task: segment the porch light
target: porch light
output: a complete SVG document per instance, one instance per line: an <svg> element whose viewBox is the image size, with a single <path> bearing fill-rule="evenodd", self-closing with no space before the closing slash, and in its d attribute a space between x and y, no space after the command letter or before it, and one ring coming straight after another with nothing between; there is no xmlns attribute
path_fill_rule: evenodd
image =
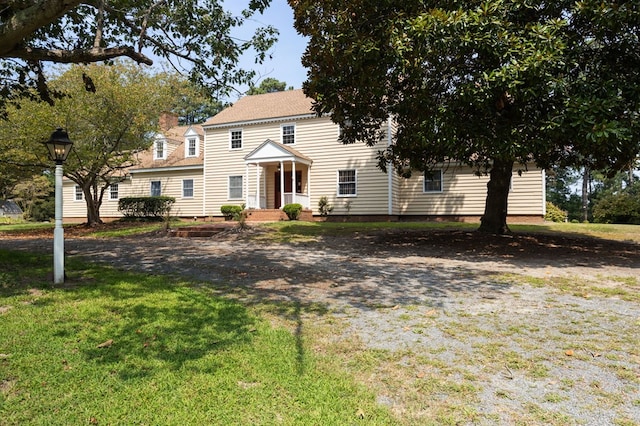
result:
<svg viewBox="0 0 640 426"><path fill-rule="evenodd" d="M70 152L73 142L69 138L67 132L61 128L59 128L53 132L49 140L44 143L47 147L50 160L54 161L56 165L62 165L66 160Z"/></svg>

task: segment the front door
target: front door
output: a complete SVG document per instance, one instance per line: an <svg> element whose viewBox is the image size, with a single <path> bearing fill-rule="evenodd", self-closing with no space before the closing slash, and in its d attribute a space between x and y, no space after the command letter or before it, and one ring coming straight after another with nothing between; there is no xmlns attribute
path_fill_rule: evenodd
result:
<svg viewBox="0 0 640 426"><path fill-rule="evenodd" d="M281 191L280 176L280 172L275 172L274 178L275 186L275 194L274 205L276 209L282 208L281 201ZM292 171L284 171L284 193L292 193ZM301 186L302 172L300 171L296 171L296 184L297 188L296 192L301 193L302 184Z"/></svg>

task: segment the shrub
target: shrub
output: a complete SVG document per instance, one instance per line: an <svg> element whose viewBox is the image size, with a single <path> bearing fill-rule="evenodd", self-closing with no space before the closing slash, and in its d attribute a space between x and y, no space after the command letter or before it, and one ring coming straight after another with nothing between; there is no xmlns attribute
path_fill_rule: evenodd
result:
<svg viewBox="0 0 640 426"><path fill-rule="evenodd" d="M593 217L595 222L606 223L631 224L640 224L640 195L636 195L631 191L624 191L619 193L606 195L597 201L593 208Z"/></svg>
<svg viewBox="0 0 640 426"><path fill-rule="evenodd" d="M237 220L240 214L243 210L243 206L233 205L222 205L220 209L222 214L225 218L226 220L230 220L235 219Z"/></svg>
<svg viewBox="0 0 640 426"><path fill-rule="evenodd" d="M303 207L301 204L295 203L291 203L293 204L288 204L283 207L283 211L288 215L289 220L297 220L300 216Z"/></svg>
<svg viewBox="0 0 640 426"><path fill-rule="evenodd" d="M328 199L326 196L322 196L319 200L318 205L319 212L322 217L325 217L333 211L333 206L328 203Z"/></svg>
<svg viewBox="0 0 640 426"><path fill-rule="evenodd" d="M546 209L545 220L555 222L567 222L567 212L561 209L554 204L550 202L546 202Z"/></svg>
<svg viewBox="0 0 640 426"><path fill-rule="evenodd" d="M118 209L126 218L154 218L161 219L168 215L175 201L175 197L157 196L151 197L129 197L121 198L118 203Z"/></svg>

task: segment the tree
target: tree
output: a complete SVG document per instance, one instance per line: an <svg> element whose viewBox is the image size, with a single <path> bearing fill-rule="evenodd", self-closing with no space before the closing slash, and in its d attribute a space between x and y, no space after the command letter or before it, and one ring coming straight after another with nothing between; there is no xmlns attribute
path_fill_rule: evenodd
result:
<svg viewBox="0 0 640 426"><path fill-rule="evenodd" d="M294 10L296 30L310 38L302 63L309 68L309 77L302 87L315 100L314 109L319 114L329 113L343 129L343 143L363 142L372 145L380 140L389 116L395 119L394 144L379 154L379 167L386 172L390 165L405 176L414 171L425 171L447 161L465 163L490 176L485 207L479 230L492 233L507 233L507 199L514 166L521 172L533 161L540 167L590 164L590 168L619 168L638 152L640 67L638 32L639 14L633 2L571 1L548 2L458 1L398 1L288 0Z"/></svg>
<svg viewBox="0 0 640 426"><path fill-rule="evenodd" d="M51 179L44 175L36 175L27 180L19 182L16 186L14 192L15 197L14 199L22 210L26 219L33 219L33 209L37 202L43 200L52 193L53 184Z"/></svg>
<svg viewBox="0 0 640 426"><path fill-rule="evenodd" d="M252 95L270 93L281 91L284 91L286 87L286 83L278 80L274 78L265 78L258 87L252 85L247 92L248 95Z"/></svg>
<svg viewBox="0 0 640 426"><path fill-rule="evenodd" d="M53 130L59 126L66 128L74 144L64 168L64 175L81 187L87 207L87 222L92 225L101 222L100 212L103 196L109 185L123 178L122 170L136 163L135 154L150 147L158 125L160 112L172 109L175 97L181 94L172 92L179 86L174 75L161 74L151 75L133 64L116 63L111 66L98 65L76 66L50 82L52 88L68 94L56 102L55 106L32 99L24 99L17 105L11 105L7 108L8 120L0 122L0 162L44 169L52 165L46 157L46 148L39 143L49 138ZM89 75L96 84L96 91L86 91L82 80L81 75Z"/></svg>
<svg viewBox="0 0 640 426"><path fill-rule="evenodd" d="M227 92L229 85L249 83L254 74L251 70L237 70L237 64L242 53L253 51L257 62L261 62L275 40L278 31L270 26L258 28L249 40L238 40L233 32L255 13L261 13L269 4L271 0L250 0L240 16L233 16L223 8L223 2L216 0L185 0L177 2L150 0L131 1L127 0L45 0L25 1L9 0L0 6L0 93L0 113L8 102L19 96L34 96L33 88L43 100L52 103L63 94L51 89L47 83L44 63L82 63L109 62L116 58L128 57L139 64L152 65L152 55L169 62L172 67L187 74L192 81L216 91ZM85 80L89 89L96 83Z"/></svg>

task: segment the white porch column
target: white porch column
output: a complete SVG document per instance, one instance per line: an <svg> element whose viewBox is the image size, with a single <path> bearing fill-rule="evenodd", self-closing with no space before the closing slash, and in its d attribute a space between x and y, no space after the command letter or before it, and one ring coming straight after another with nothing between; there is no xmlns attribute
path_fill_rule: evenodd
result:
<svg viewBox="0 0 640 426"><path fill-rule="evenodd" d="M309 205L308 204L307 208L312 209L311 206L311 174L310 172L311 164L307 164L307 197Z"/></svg>
<svg viewBox="0 0 640 426"><path fill-rule="evenodd" d="M259 209L261 208L260 197L260 169L261 171L260 162L256 163L256 208Z"/></svg>
<svg viewBox="0 0 640 426"><path fill-rule="evenodd" d="M296 203L296 188L297 190L296 181L296 165L295 160L292 160L292 203Z"/></svg>
<svg viewBox="0 0 640 426"><path fill-rule="evenodd" d="M281 200L281 204L280 208L282 209L284 206L285 201L284 188L284 165L282 161L280 161L280 184Z"/></svg>
<svg viewBox="0 0 640 426"><path fill-rule="evenodd" d="M249 194L249 164L245 164L245 168L244 187L244 198L245 202L244 203L247 208L250 206L249 199L250 195Z"/></svg>

